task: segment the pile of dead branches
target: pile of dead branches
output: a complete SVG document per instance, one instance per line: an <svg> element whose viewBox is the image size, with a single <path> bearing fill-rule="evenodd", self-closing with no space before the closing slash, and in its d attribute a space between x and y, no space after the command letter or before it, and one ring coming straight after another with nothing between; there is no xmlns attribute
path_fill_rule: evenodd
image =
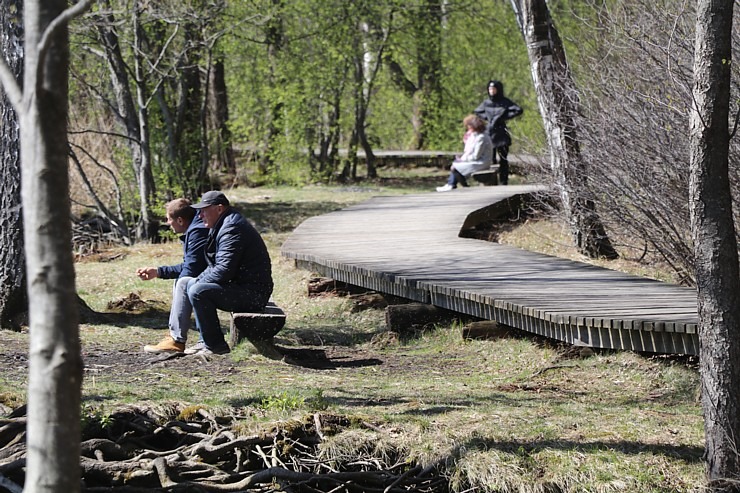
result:
<svg viewBox="0 0 740 493"><path fill-rule="evenodd" d="M112 228L110 224L99 218L95 217L90 219L74 219L72 222L72 236L73 250L76 258L86 257L100 252L115 246L131 245L131 240L126 236L121 235L120 231Z"/></svg>
<svg viewBox="0 0 740 493"><path fill-rule="evenodd" d="M411 463L399 454L338 460L322 456L321 445L329 436L341 433L352 425L348 418L330 414L311 414L302 421L291 421L255 434L239 434L239 416L216 416L202 408L184 408L171 418L149 408L131 407L88 422L82 447L81 468L83 492L266 492L270 491L301 492L448 492L448 482L440 473L441 464L434 464L425 468ZM0 420L0 491L21 492L24 478L26 417L16 414ZM379 428L366 423L361 425L381 433Z"/></svg>

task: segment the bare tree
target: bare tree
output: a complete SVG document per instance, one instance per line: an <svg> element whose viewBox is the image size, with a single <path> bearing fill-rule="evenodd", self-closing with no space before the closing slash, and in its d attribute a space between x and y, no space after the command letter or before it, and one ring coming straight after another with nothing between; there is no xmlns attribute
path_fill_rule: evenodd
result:
<svg viewBox="0 0 740 493"><path fill-rule="evenodd" d="M676 281L688 285L695 284L695 271L689 212L689 153L688 122L692 99L692 67L694 58L695 2L636 0L618 0L564 14L583 20L570 42L579 46L572 64L582 104L578 121L583 157L590 164L588 178L590 186L597 194L599 213L621 255L637 260L665 263L674 270ZM730 143L730 180L735 216L736 237L739 242L740 201L740 140L734 138ZM740 65L732 63L730 110L736 112L740 83ZM740 30L734 28L734 59L740 46Z"/></svg>
<svg viewBox="0 0 740 493"><path fill-rule="evenodd" d="M130 13L133 33L133 68L126 63L122 50L122 41L119 34L115 15L108 0L96 18L96 26L100 43L104 50L104 56L109 70L111 83L115 97L115 116L126 137L126 141L131 152L132 164L137 185L139 198L139 219L136 230L137 239L152 239L156 233L156 225L150 210L155 190L151 161L151 142L148 113L147 70L143 55L144 51L140 21L141 9L136 1Z"/></svg>
<svg viewBox="0 0 740 493"><path fill-rule="evenodd" d="M596 211L595 202L587 181L588 172L586 163L581 154L576 118L579 108L579 97L571 76L563 45L545 0L512 0L512 5L516 13L527 45L534 84L551 154L551 166L564 211L576 246L581 253L590 257L617 258L617 254Z"/></svg>
<svg viewBox="0 0 740 493"><path fill-rule="evenodd" d="M8 328L16 330L20 328L17 318L28 309L24 250L23 246L20 171L20 142L19 127L17 115L4 94L0 100L0 117L2 132L0 136L0 162L4 163L0 169L0 201L2 214L0 218L0 328ZM22 78L23 50L23 30L21 13L23 8L23 0L11 0L0 3L0 52L5 53L9 68L16 79Z"/></svg>
<svg viewBox="0 0 740 493"><path fill-rule="evenodd" d="M700 367L702 386L701 397L705 423L705 455L708 477L712 491L737 491L737 482L740 477L740 396L737 391L740 384L740 270L738 266L738 250L733 219L728 164L730 133L729 123L731 59L731 38L734 0L698 0L695 46L693 95L694 103L690 117L691 157L690 206L696 270L700 324Z"/></svg>
<svg viewBox="0 0 740 493"><path fill-rule="evenodd" d="M24 492L79 492L80 414L82 369L78 324L78 311L71 243L67 129L69 44L67 22L87 9L92 0L85 0L66 10L67 0L26 0L24 7L24 76L22 89L5 62L0 60L0 79L6 94L18 113L21 132L21 184L29 298L31 302L28 399L27 468Z"/></svg>
<svg viewBox="0 0 740 493"><path fill-rule="evenodd" d="M90 169L96 170L117 153L108 152L106 160L95 147L100 139L90 143L88 135L105 136L105 150L122 145L127 146L131 172L123 171L123 166L104 164L109 170L119 171L111 177L120 182L123 175L134 174L135 186L123 189L125 202L138 210L127 210L136 220L136 237L143 241L158 237L158 223L151 211L158 199L169 199L173 193L194 197L208 186L209 157L208 132L206 126L210 56L225 31L216 25L225 7L225 2L165 3L157 4L135 0L129 9L123 0L99 0L97 9L76 32L78 48L74 53L72 72L82 97L77 143L80 148L81 174ZM86 98L109 115L119 130L100 129L97 122L91 123ZM221 81L210 102L225 104L225 85L222 65L215 64L222 71L212 71ZM221 121L212 120L223 142L218 147L228 152L231 146L222 110ZM96 205L95 209L112 223L119 220L107 214L113 207ZM105 71L108 76L109 83L103 83Z"/></svg>

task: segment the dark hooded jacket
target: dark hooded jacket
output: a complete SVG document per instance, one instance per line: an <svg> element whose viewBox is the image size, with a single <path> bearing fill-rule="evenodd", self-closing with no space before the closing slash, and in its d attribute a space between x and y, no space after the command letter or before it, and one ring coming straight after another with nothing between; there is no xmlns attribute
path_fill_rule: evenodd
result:
<svg viewBox="0 0 740 493"><path fill-rule="evenodd" d="M209 234L205 250L207 267L198 277L198 282L215 283L223 286L256 288L260 288L267 296L262 306L267 302L273 288L273 282L271 274L271 261L263 239L253 226L236 210L229 208L219 219Z"/></svg>
<svg viewBox="0 0 740 493"><path fill-rule="evenodd" d="M485 99L473 112L487 122L487 130L491 138L494 147L508 146L511 145L511 139L506 124L507 120L517 117L523 113L522 108L504 96L504 89L503 84L499 81L491 80L488 84L487 88L493 85L497 90L496 94Z"/></svg>

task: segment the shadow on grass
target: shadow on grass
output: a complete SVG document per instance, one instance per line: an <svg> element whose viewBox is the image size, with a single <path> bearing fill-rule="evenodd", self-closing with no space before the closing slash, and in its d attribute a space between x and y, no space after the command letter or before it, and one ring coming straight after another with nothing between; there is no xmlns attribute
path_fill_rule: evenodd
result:
<svg viewBox="0 0 740 493"><path fill-rule="evenodd" d="M521 456L528 456L544 450L559 450L590 454L601 452L619 453L627 455L639 455L647 453L678 459L690 464L701 462L704 451L703 447L687 445L678 445L647 443L636 441L619 440L615 441L603 441L599 440L582 442L558 439L554 440L533 440L529 441L499 440L482 437L472 439L458 446L450 455L457 458L476 450L485 451L490 449Z"/></svg>
<svg viewBox="0 0 740 493"><path fill-rule="evenodd" d="M383 361L377 358L354 358L349 356L329 357L325 350L319 349L293 348L288 348L280 346L275 347L282 355L286 363L296 366L300 366L306 368L322 370L332 370L342 368L354 368L383 365Z"/></svg>
<svg viewBox="0 0 740 493"><path fill-rule="evenodd" d="M289 344L294 342L302 346L335 346L350 347L358 344L362 344L370 341L379 334L387 331L383 328L370 332L365 332L353 331L347 328L330 326L321 326L323 327L299 328L295 328L281 331L276 339L276 343Z"/></svg>
<svg viewBox="0 0 740 493"><path fill-rule="evenodd" d="M123 311L93 312L87 313L81 316L81 323L94 324L102 324L109 325L121 328L129 328L133 325L144 328L155 329L160 329L168 326L169 315L169 311L161 308L149 308L139 312L127 312Z"/></svg>

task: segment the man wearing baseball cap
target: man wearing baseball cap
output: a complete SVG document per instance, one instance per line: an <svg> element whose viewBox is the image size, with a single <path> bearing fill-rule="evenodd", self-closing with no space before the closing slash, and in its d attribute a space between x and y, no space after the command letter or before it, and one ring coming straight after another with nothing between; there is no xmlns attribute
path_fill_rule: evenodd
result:
<svg viewBox="0 0 740 493"><path fill-rule="evenodd" d="M273 290L270 257L264 242L259 233L239 212L232 208L226 196L221 191L209 191L204 193L199 203L193 205L204 224L210 230L205 250L207 266L202 273L188 281L187 291L194 313L197 327L201 334L202 341L194 354L208 355L229 353L230 349L224 338L217 314L218 309L231 312L261 312L268 302Z"/></svg>

